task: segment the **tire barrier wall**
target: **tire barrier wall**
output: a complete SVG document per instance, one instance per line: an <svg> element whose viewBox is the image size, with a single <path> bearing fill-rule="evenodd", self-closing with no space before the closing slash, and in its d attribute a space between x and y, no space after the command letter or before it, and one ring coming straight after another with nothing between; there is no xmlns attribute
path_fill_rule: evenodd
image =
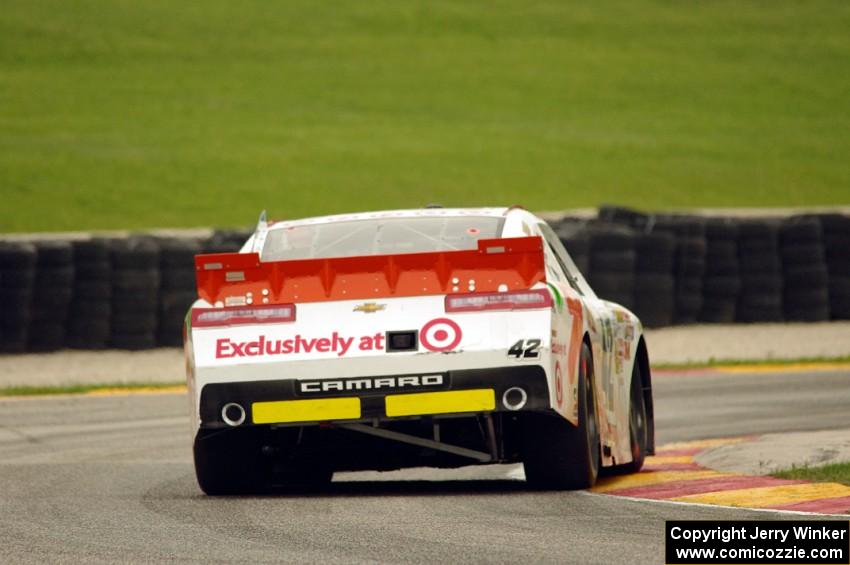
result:
<svg viewBox="0 0 850 565"><path fill-rule="evenodd" d="M108 240L92 239L72 242L74 266L74 280L71 300L66 323L67 332L65 345L74 348L104 348L110 343L111 331L112 301L113 284L112 279L113 263L111 257L111 250Z"/></svg>
<svg viewBox="0 0 850 565"><path fill-rule="evenodd" d="M810 214L778 218L727 218L645 213L623 207L603 206L595 219L565 218L556 224L556 231L571 254L589 253L583 272L598 295L629 307L650 327L690 323L774 322L810 322L850 318L850 216L835 214Z"/></svg>
<svg viewBox="0 0 850 565"><path fill-rule="evenodd" d="M625 208L605 206L594 219L566 218L551 224L578 266L600 297L616 301L635 311L648 328L690 323L812 321L850 318L850 216L827 214L755 219L708 218L684 215L648 214ZM117 348L134 350L182 344L183 318L195 297L194 254L237 251L250 234L250 230L219 230L206 239L169 238L140 235L123 238L97 238L67 241L0 242L0 352L50 351L62 348L94 349Z"/></svg>
<svg viewBox="0 0 850 565"><path fill-rule="evenodd" d="M166 238L141 235L113 239L99 238L64 241L0 242L0 352L52 351L64 348L99 349L111 348L135 350L182 345L183 320L188 309L196 297L194 258L195 254L238 251L250 235L250 230L219 230L207 239Z"/></svg>
<svg viewBox="0 0 850 565"><path fill-rule="evenodd" d="M850 217L835 214L821 216L823 235L823 240L829 284L828 291L830 303L830 311L833 318L838 319L850 319Z"/></svg>

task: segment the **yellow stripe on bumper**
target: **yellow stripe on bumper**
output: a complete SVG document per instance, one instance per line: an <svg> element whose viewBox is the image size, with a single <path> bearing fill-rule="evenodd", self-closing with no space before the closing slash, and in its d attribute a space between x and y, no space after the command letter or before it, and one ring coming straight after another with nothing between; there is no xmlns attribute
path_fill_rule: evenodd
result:
<svg viewBox="0 0 850 565"><path fill-rule="evenodd" d="M341 398L317 399L287 401L259 402L252 404L252 415L253 423L257 424L306 422L351 419L359 419L361 415L361 408L360 399L355 397Z"/></svg>
<svg viewBox="0 0 850 565"><path fill-rule="evenodd" d="M495 392L491 389L478 389L476 390L469 390L390 395L386 396L386 413L387 417L402 416L440 414L471 412L491 411L495 409Z"/></svg>

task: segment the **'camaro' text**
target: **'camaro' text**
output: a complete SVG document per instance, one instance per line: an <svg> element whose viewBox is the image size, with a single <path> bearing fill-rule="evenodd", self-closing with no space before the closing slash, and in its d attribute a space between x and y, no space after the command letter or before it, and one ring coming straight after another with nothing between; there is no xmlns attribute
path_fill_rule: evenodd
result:
<svg viewBox="0 0 850 565"><path fill-rule="evenodd" d="M432 375L424 375L377 377L370 377L339 379L329 379L305 381L299 381L300 393L310 393L361 390L393 389L411 387L426 387L443 385L443 374L434 374Z"/></svg>

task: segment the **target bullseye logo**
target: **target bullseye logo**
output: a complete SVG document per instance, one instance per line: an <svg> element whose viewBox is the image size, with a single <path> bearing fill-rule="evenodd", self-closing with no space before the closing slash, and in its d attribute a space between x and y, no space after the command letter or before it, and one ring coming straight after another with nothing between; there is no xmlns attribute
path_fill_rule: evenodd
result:
<svg viewBox="0 0 850 565"><path fill-rule="evenodd" d="M437 318L426 323L422 328L419 335L421 344L428 350L438 352L448 351L457 347L461 341L462 335L462 331L458 324L447 318Z"/></svg>

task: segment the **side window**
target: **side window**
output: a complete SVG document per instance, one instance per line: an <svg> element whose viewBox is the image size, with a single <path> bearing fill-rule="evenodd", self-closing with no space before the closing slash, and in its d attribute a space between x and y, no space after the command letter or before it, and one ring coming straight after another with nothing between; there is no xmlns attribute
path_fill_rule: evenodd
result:
<svg viewBox="0 0 850 565"><path fill-rule="evenodd" d="M565 272L557 255L548 244L544 248L544 253L546 257L547 269L547 276L548 276L560 282L565 278L564 276ZM561 270L557 269L557 265L561 265Z"/></svg>
<svg viewBox="0 0 850 565"><path fill-rule="evenodd" d="M560 240L551 228L546 224L542 222L537 225L566 276L571 286L580 294L584 295L595 296L595 294L585 280L577 268L566 250Z"/></svg>

